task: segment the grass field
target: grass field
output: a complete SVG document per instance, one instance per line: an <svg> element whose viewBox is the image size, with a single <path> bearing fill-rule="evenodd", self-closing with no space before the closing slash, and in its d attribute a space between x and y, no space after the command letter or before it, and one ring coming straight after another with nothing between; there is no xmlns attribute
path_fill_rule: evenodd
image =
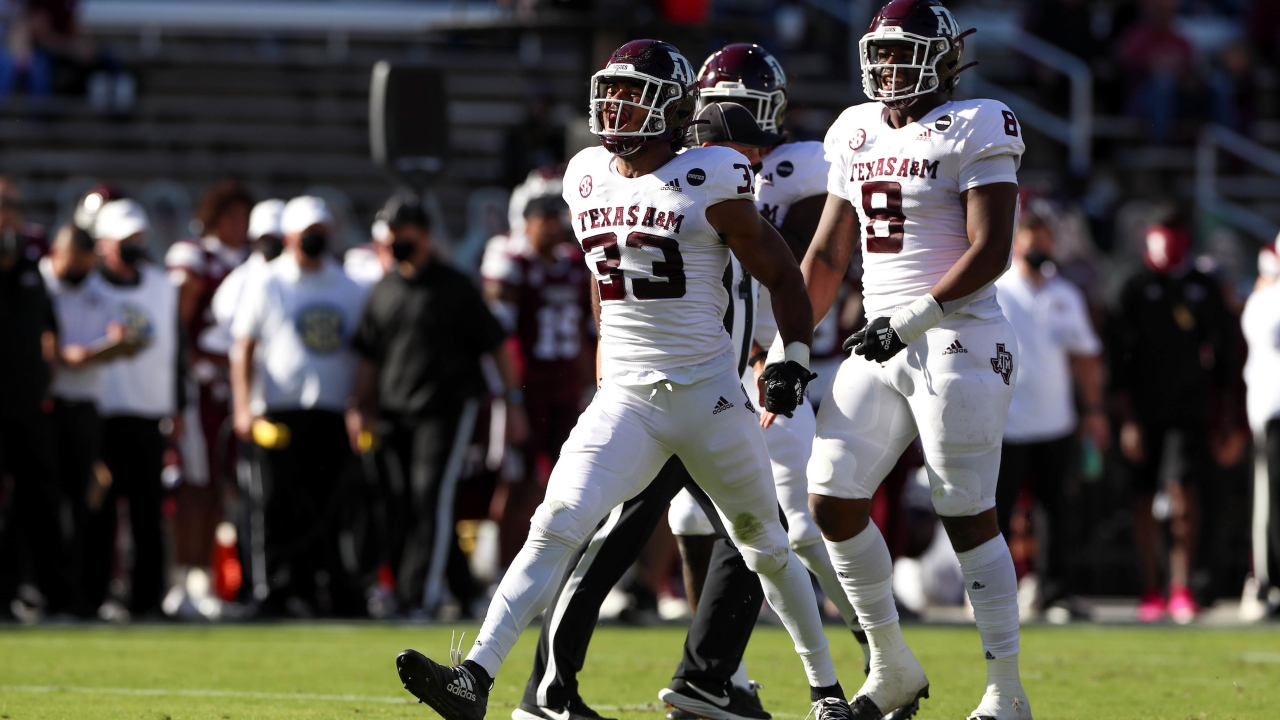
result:
<svg viewBox="0 0 1280 720"><path fill-rule="evenodd" d="M266 626L89 628L63 627L0 630L0 720L130 718L159 720L281 718L435 718L425 706L415 706L396 680L393 657L409 645L438 659L446 657L451 631L476 628L322 624ZM1037 718L1280 719L1280 625L1245 629L1087 627L1033 627L1023 630L1023 676ZM645 629L599 628L582 677L582 693L590 704L626 720L660 720L655 693L668 682L679 655L684 629L668 627ZM905 633L931 677L933 699L925 702L919 717L960 719L976 705L985 674L973 628L908 626ZM775 717L801 719L808 711L806 686L800 665L782 628L760 627L746 658L753 678L763 682L762 698ZM506 720L519 698L529 670L537 628L527 632L500 676L491 696L490 719ZM829 626L836 663L848 691L861 683L860 655L851 637Z"/></svg>

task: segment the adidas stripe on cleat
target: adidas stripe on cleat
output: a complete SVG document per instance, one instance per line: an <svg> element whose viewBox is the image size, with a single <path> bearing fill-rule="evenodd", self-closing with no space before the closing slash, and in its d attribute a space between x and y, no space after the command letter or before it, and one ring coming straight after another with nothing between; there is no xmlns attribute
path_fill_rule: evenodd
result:
<svg viewBox="0 0 1280 720"><path fill-rule="evenodd" d="M396 662L398 673L404 687L422 702L428 705L446 720L482 720L486 714L489 689L481 684L469 668L463 665L447 666L435 662L411 649L398 654Z"/></svg>

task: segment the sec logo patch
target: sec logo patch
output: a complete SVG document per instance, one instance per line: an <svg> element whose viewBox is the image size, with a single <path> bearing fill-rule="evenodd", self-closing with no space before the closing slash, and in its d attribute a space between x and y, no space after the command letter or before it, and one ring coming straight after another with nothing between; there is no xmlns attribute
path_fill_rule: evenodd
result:
<svg viewBox="0 0 1280 720"><path fill-rule="evenodd" d="M305 307L299 312L296 322L297 331L304 345L313 352L322 354L334 352L343 346L343 317L340 311L332 305L324 304L316 304Z"/></svg>
<svg viewBox="0 0 1280 720"><path fill-rule="evenodd" d="M794 171L794 164L790 161L783 161L777 166L776 171L779 176L783 178L789 177Z"/></svg>
<svg viewBox="0 0 1280 720"><path fill-rule="evenodd" d="M687 172L686 179L689 185L694 186L700 186L706 181L706 173L700 168L695 168Z"/></svg>
<svg viewBox="0 0 1280 720"><path fill-rule="evenodd" d="M591 194L593 187L592 179L590 175L585 175L579 183L579 192L582 198L586 198Z"/></svg>
<svg viewBox="0 0 1280 720"><path fill-rule="evenodd" d="M866 138L866 132L862 129L857 129L849 141L849 147L853 150L858 150L865 144Z"/></svg>

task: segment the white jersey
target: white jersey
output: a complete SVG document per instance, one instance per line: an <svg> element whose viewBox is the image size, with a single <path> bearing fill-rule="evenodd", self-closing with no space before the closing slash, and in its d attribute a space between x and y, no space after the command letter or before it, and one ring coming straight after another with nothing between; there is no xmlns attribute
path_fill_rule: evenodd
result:
<svg viewBox="0 0 1280 720"><path fill-rule="evenodd" d="M785 143L775 148L763 158L761 170L757 175L756 204L762 215L776 227L781 227L792 205L806 198L826 194L829 169L823 144L815 141ZM755 332L756 341L766 349L771 345L777 330L771 304L771 294L762 285L759 289L759 312ZM818 332L835 317L829 312L815 331L815 346L818 340Z"/></svg>
<svg viewBox="0 0 1280 720"><path fill-rule="evenodd" d="M105 282L110 295L117 304L123 324L142 340L144 348L134 356L116 359L104 365L100 409L104 416L128 416L157 419L174 415L177 411L178 313L178 290L170 281L166 273L154 264L146 262L138 264L140 280L137 285L113 285Z"/></svg>
<svg viewBox="0 0 1280 720"><path fill-rule="evenodd" d="M721 147L694 148L684 152L651 174L629 180L616 172L612 155L602 147L585 149L571 160L566 170L564 192L574 232L585 253L587 265L595 276L601 299L601 354L605 378L624 386L640 386L665 380L686 385L715 376L733 366L734 350L724 324L728 296L723 279L731 251L705 217L706 208L727 200L754 198L754 178L746 158L734 150Z"/></svg>
<svg viewBox="0 0 1280 720"><path fill-rule="evenodd" d="M1249 422L1255 433L1262 434L1268 421L1280 417L1280 378L1276 370L1280 365L1280 284L1255 291L1247 300L1241 319L1242 330L1248 345L1248 354L1243 377L1247 385L1246 406Z"/></svg>
<svg viewBox="0 0 1280 720"><path fill-rule="evenodd" d="M828 191L853 203L863 230L864 301L868 318L890 315L928 292L969 248L964 212L958 195L986 183L1017 182L1016 171L1025 146L1018 121L1005 105L992 99L945 102L917 121L897 130L887 123L887 110L879 103L860 104L844 111L827 133L824 145L830 166ZM985 320L1000 315L994 284L976 293L962 312Z"/></svg>

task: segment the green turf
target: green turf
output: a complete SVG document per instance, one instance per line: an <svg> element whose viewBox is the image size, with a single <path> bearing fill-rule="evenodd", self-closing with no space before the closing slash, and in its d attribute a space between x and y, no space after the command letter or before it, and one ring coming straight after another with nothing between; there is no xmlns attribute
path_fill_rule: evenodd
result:
<svg viewBox="0 0 1280 720"><path fill-rule="evenodd" d="M410 702L395 677L393 657L408 645L444 659L452 627L356 625L286 625L223 627L49 628L0 630L0 720L46 718L240 719L259 718L430 718L435 714ZM1031 627L1023 632L1022 674L1037 718L1280 719L1280 626L1240 629L1092 627ZM584 698L598 707L618 708L609 714L630 720L660 720L655 693L668 681L679 655L683 629L599 629L581 679ZM925 702L920 718L963 718L979 699L984 670L973 628L908 627L905 634L932 678L932 699ZM806 682L784 630L762 626L753 640L747 658L752 677L762 682L765 705L780 718L800 719L808 712ZM491 696L491 718L507 720L529 671L535 633L530 631L514 651ZM861 684L860 655L850 636L829 626L837 667L849 691Z"/></svg>

